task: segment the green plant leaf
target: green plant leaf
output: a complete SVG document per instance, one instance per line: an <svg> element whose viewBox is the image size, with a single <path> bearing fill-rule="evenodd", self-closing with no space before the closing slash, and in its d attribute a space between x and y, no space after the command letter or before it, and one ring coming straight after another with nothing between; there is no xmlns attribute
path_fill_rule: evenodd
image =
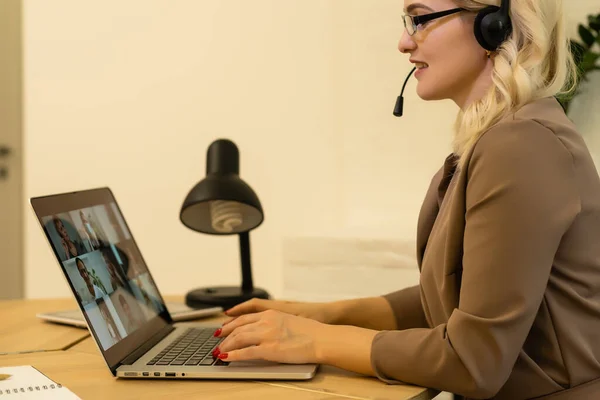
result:
<svg viewBox="0 0 600 400"><path fill-rule="evenodd" d="M599 16L595 16L592 15L588 16L589 26L589 27L597 32L600 32L600 14Z"/></svg>
<svg viewBox="0 0 600 400"><path fill-rule="evenodd" d="M581 67L584 72L593 70L596 66L596 61L600 58L600 54L589 51L585 53L583 59L581 63Z"/></svg>
<svg viewBox="0 0 600 400"><path fill-rule="evenodd" d="M592 33L585 27L581 24L579 24L578 29L579 34L583 41L587 46L588 48L592 46L594 43L596 39Z"/></svg>
<svg viewBox="0 0 600 400"><path fill-rule="evenodd" d="M580 78L580 82L589 82L589 72L600 70L600 66L598 62L600 55L592 50L592 46L596 43L600 45L600 14L596 15L588 15L589 28L579 23L578 31L583 43L574 40L570 40L570 49ZM560 99L561 104L567 113L571 102L581 91L582 85L577 85L570 95Z"/></svg>

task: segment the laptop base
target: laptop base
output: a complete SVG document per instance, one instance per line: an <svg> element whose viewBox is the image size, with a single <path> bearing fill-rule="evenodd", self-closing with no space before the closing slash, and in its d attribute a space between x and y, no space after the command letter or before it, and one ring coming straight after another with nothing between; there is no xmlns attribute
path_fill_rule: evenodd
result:
<svg viewBox="0 0 600 400"><path fill-rule="evenodd" d="M176 326L174 331L141 357L130 365L122 365L117 368L116 376L120 378L141 378L148 379L163 378L186 379L229 379L244 380L248 379L257 380L305 380L313 378L318 368L318 364L284 364L262 360L231 362L224 362L215 358L213 365L147 365L155 360L190 330L194 328L213 332L220 326L207 323L192 324L187 323ZM215 342L214 347L219 344Z"/></svg>

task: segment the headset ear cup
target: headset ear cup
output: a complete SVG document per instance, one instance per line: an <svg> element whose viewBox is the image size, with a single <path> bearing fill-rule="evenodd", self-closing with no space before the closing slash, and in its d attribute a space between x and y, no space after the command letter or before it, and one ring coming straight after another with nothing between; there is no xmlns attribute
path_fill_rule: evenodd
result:
<svg viewBox="0 0 600 400"><path fill-rule="evenodd" d="M499 7L493 6L488 6L480 11L477 15L475 19L474 26L474 33L477 40L482 47L487 50L491 51L495 51L497 47L494 43L489 43L486 38L483 32L484 26L483 22L484 18L490 14L497 12L499 9Z"/></svg>

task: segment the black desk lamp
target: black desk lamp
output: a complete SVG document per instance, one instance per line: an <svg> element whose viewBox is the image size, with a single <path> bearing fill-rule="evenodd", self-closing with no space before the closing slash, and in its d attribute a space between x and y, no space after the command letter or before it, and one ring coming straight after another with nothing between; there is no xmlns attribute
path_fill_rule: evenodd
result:
<svg viewBox="0 0 600 400"><path fill-rule="evenodd" d="M189 307L198 308L208 305L220 306L226 309L255 297L269 299L268 293L264 290L253 286L250 257L249 231L258 227L263 221L264 217L262 207L256 194L239 176L239 152L237 147L231 140L219 139L210 144L207 152L206 177L189 192L181 208L180 219L183 224L194 231L217 235L239 234L242 281L242 286L213 287L196 289L186 293L186 303Z"/></svg>

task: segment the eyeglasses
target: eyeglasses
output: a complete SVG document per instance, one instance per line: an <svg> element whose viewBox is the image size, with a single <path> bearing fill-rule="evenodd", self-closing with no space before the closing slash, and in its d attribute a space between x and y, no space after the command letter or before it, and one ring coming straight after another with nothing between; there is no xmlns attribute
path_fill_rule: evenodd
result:
<svg viewBox="0 0 600 400"><path fill-rule="evenodd" d="M405 28L407 32L410 36L414 35L417 31L422 29L423 24L436 19L463 11L468 11L463 8L455 8L453 9L422 15L416 16L407 15L403 15L403 20Z"/></svg>

